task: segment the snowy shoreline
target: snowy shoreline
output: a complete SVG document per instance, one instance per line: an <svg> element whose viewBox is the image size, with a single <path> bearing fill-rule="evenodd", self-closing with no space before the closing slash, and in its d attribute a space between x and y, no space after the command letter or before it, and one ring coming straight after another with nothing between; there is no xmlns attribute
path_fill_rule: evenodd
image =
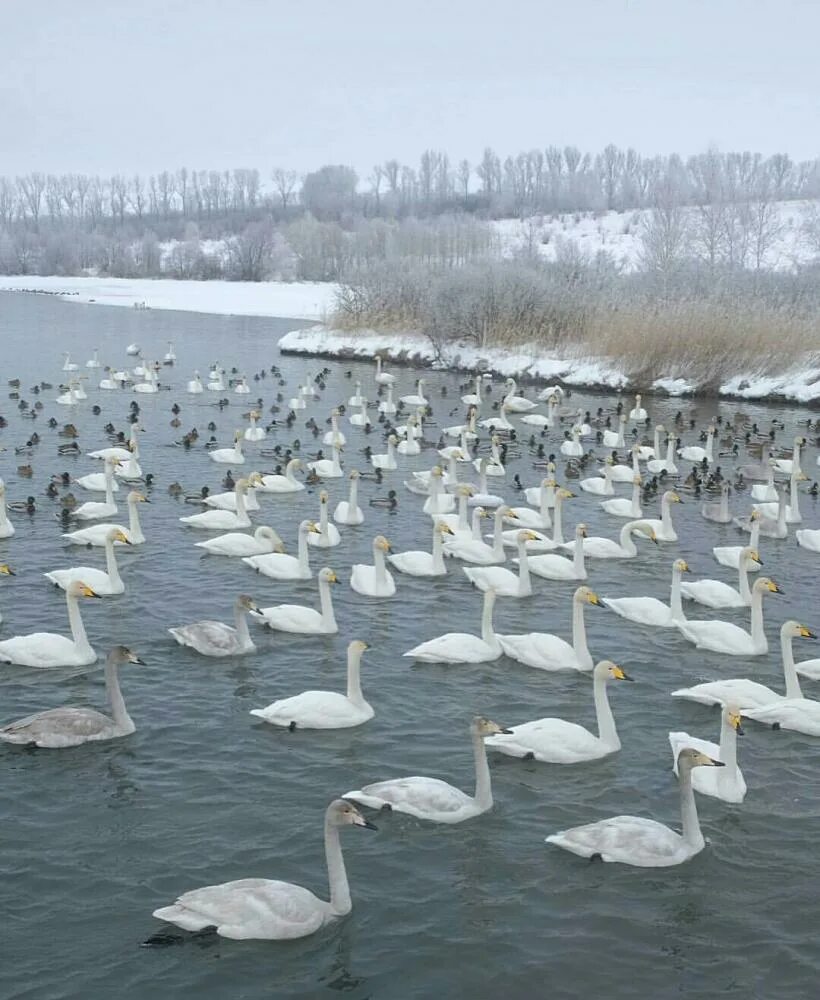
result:
<svg viewBox="0 0 820 1000"><path fill-rule="evenodd" d="M606 391L639 390L646 393L673 396L714 396L686 378L671 374L643 386L631 381L611 358L559 358L545 355L536 345L479 349L471 343L447 344L439 357L430 339L420 334L381 333L373 330L337 331L323 324L293 330L278 341L282 353L338 359L370 360L378 353L394 363L472 372L484 370L503 376L511 375L525 382L555 380L572 387ZM288 318L322 324L333 311L337 286L331 283L307 282L274 282L180 281L168 279L123 279L90 277L28 276L0 276L0 291L51 294L67 302L241 316ZM810 363L775 376L745 371L723 383L716 392L720 398L796 403L820 408L820 367Z"/></svg>
<svg viewBox="0 0 820 1000"><path fill-rule="evenodd" d="M337 359L371 360L378 354L393 363L470 372L484 371L500 376L513 376L524 382L553 381L574 388L607 391L639 390L644 393L674 397L687 396L713 397L715 392L703 392L698 385L683 377L669 376L644 384L634 382L609 358L558 358L544 355L537 345L519 345L514 348L487 347L482 350L469 343L448 344L439 355L430 339L420 334L381 333L373 330L341 331L321 325L291 331L278 340L281 353ZM820 367L808 366L778 376L750 373L735 376L719 386L717 396L728 399L797 403L820 408Z"/></svg>

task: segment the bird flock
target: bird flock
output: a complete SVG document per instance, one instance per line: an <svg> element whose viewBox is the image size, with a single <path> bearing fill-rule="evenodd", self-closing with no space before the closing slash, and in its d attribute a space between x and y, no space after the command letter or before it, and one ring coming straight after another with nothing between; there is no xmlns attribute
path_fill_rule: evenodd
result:
<svg viewBox="0 0 820 1000"><path fill-rule="evenodd" d="M214 422L181 433L183 406L174 401L171 422L181 451L206 450L224 491L167 484L165 503L189 504L196 512L180 516L176 542L247 566L249 590L264 591L266 581L317 581L317 605L266 605L245 593L236 595L231 622L206 619L168 627L168 639L212 659L256 654L259 630L314 637L338 634L332 588L347 585L366 606L401 595L402 577L446 578L451 587L475 592L475 630L424 637L403 655L414 662L461 666L508 660L548 673L562 671L590 676L597 733L566 719L546 717L501 725L480 715L468 722L476 778L473 795L433 776L389 776L334 798L323 817L330 900L289 883L252 877L186 892L153 915L188 932L215 930L227 938L285 939L306 936L352 909L340 838L342 827L376 828L360 808L401 812L431 823L457 824L491 810L493 798L488 752L531 761L580 765L618 752L622 747L608 693L609 684L635 680L623 666L589 651L584 615L592 608L609 610L640 632L664 628L684 643L725 656L760 657L768 653L763 608L782 588L760 569L782 555L782 540L797 542L792 558L811 560L820 550L820 528L802 528L801 496L818 493L804 469L820 423L805 419L805 431L784 446L778 419L763 427L738 413L703 424L679 411L668 429L653 421L641 397L586 413L559 384L535 388L530 397L515 381L478 373L453 401L444 385L435 401L422 376L406 394L378 356L371 381L352 381L350 395L328 402L328 367L303 380L292 397L276 364L250 377L216 363L175 389L190 397L207 394L232 417L231 400L274 383L275 402L257 397L223 448ZM67 418L82 408L101 415L82 384L94 378L101 392L129 398L126 431L108 423L86 453L73 422L47 418L59 455L85 464L87 473L53 475L44 492L58 507L59 532L68 552L84 547L88 564L49 569L43 575L65 595L69 634L44 632L0 638L1 669L87 667L99 659L83 627L82 602L128 594L129 570L117 560L123 549L152 545L150 504L161 502L160 484L142 466L160 442L147 427L136 395L166 392L177 357L172 343L161 361L145 362L138 344L126 348L130 367L102 369L96 351L83 369L64 354L65 383L51 400ZM671 765L680 787L681 832L647 817L620 815L552 833L546 841L582 857L643 867L666 867L687 861L706 846L697 814L697 794L742 804L748 788L737 758L743 720L820 737L820 702L804 696L799 679L820 680L820 658L795 662L793 641L816 637L808 626L789 617L780 627L783 690L748 677L723 677L670 692L672 697L721 708L718 742L670 731ZM119 668L143 662L137 652L117 643L108 651L104 672L109 715L86 706L49 708L0 727L0 741L57 750L124 737L136 731L119 684ZM366 726L376 712L363 693L361 674L367 643L349 636L345 690L307 690L251 710L253 718L291 732ZM598 560L641 560L649 547L671 545L669 596L600 596L592 584ZM735 525L740 544L711 546L724 579L691 579L685 544L675 525L676 504L697 503L707 538L714 525ZM568 628L563 632L497 633L493 619L498 601L536 601L546 585L564 595ZM372 562L316 569L351 531L366 533L375 507L419 539L420 548L397 552L383 532L371 537ZM14 576L14 519L38 511L36 497L10 502L0 480L1 576ZM293 553L287 553L277 504L302 493L306 499ZM19 379L8 380L20 418L46 422L46 381L31 387L35 403L24 400ZM749 627L694 614L704 610L746 609ZM52 438L35 430L14 454L33 459ZM590 535L583 509L611 518L612 535ZM506 469L514 459L532 468L532 483ZM360 496L362 480L383 486L383 496ZM338 479L346 497L331 505L327 487ZM32 477L32 463L17 466L18 478Z"/></svg>

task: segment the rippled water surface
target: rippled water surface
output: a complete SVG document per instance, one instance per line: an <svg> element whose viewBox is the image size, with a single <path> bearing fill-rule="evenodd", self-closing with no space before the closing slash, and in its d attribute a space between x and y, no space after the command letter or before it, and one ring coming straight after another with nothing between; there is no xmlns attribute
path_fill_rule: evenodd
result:
<svg viewBox="0 0 820 1000"><path fill-rule="evenodd" d="M3 955L0 996L17 998L314 997L341 991L355 997L810 997L817 991L819 777L817 741L748 723L739 756L750 790L742 807L702 797L698 804L709 848L681 868L652 871L589 863L544 844L548 832L627 811L679 825L678 801L667 738L670 728L717 739L718 711L669 699L672 689L707 678L746 676L780 687L778 627L789 616L819 627L817 556L797 548L794 539L761 541L761 556L785 593L764 604L770 653L750 661L696 651L673 631L642 629L602 609L587 612L590 650L624 665L638 683L612 686L611 698L624 749L606 760L566 768L491 755L495 809L455 828L430 825L396 814L377 817L379 832L347 831L343 841L355 908L349 918L300 943L191 940L164 949L139 947L159 926L150 912L189 888L246 876L282 877L326 894L321 815L330 798L369 781L415 773L436 775L472 791L473 769L467 726L476 712L506 725L551 714L594 726L590 680L576 674L546 674L507 660L463 668L413 664L400 655L414 643L453 629L478 630L481 601L456 566L434 583L399 575L394 600L367 600L348 589L349 565L370 560L371 539L383 531L398 550L428 546L430 522L401 484L406 469L431 467L435 452L407 460L380 485L362 482L366 525L343 529L342 545L311 560L337 569L338 637L300 638L255 629L258 654L237 660L208 660L172 644L167 627L208 617L229 620L235 594L248 591L261 603L314 603L315 583L277 583L256 575L240 561L204 556L192 543L204 536L177 523L194 509L168 496L169 483L217 488L224 471L203 450L173 447L185 429L214 421L224 446L258 394L267 410L280 388L270 376L219 412L213 394L186 396L184 382L215 359L251 374L276 363L283 369L285 398L326 363L278 356L275 340L295 323L80 306L29 294L0 296L3 378L21 377L23 398L40 378L54 383L38 421L23 420L11 398L0 405L9 425L0 432L0 469L12 500L35 494L38 513L13 516L17 532L0 550L18 574L0 585L3 636L45 629L66 632L64 601L40 575L46 570L103 559L101 551L63 547L53 505L43 493L50 473L94 471L92 460L61 458L47 416L76 422L84 451L105 445L104 423L125 427L129 401L138 398L144 426L142 467L156 478L143 518L148 544L119 556L127 594L82 606L90 638L102 655L116 641L134 646L148 665L123 669L123 689L138 732L122 741L57 752L1 748L0 907ZM711 545L740 542L735 528L704 522L694 501L674 510L682 542L656 547L640 542L637 561L591 561L590 583L601 595L667 595L672 560L681 553L696 575L736 581L711 558ZM251 719L249 709L310 687L343 687L345 646L355 636L368 641L361 682L377 716L362 728L335 732L284 732ZM148 357L163 355L173 338L179 362L162 376L173 387L154 396L100 392L89 379L89 400L72 411L54 404L65 349L82 365L96 347L103 362L126 365L125 346L138 340ZM75 677L5 666L0 677L0 709L5 720L62 703L100 703L105 698L99 669ZM571 585L536 579L534 598L498 601L498 632L555 631L569 638ZM373 396L372 366L329 363L328 388L292 430L273 431L265 446L300 438L305 451L317 447L303 421L311 413L323 424L332 405L352 395L351 369ZM296 523L319 506L314 489L295 496L265 496L255 522L272 524L295 552ZM436 420L426 435L434 441L459 402L459 376L429 375ZM566 505L565 524L584 518L592 534L615 535L623 523L600 512L597 499L583 494ZM714 412L730 415L739 404L651 400L650 414L668 425L679 408L703 425ZM785 419L787 443L807 413L741 404L751 420ZM364 467L365 434L344 422L346 468ZM506 491L516 471L527 486L539 481L524 437L523 457L509 462ZM401 502L397 513L367 506L367 500L395 486ZM43 440L31 458L13 454L36 426ZM806 495L802 503L806 527L820 527L816 501ZM616 399L577 393L579 407L613 407ZM697 617L746 622L746 613L705 611ZM251 446L247 468L273 469ZM329 481L332 511L347 483ZM402 393L411 391L414 372L399 370ZM181 429L170 427L172 402L181 404ZM33 479L19 478L16 466L31 462ZM814 472L817 449L811 446L803 467ZM746 493L731 500L739 510L750 504ZM819 655L805 642L797 657ZM383 451L380 432L367 440Z"/></svg>

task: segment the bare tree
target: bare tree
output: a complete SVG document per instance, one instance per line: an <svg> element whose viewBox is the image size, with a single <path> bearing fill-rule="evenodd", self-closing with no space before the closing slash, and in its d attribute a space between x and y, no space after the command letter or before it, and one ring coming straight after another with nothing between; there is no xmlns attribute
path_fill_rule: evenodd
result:
<svg viewBox="0 0 820 1000"><path fill-rule="evenodd" d="M294 196L294 192L299 180L299 176L297 172L292 170L288 170L280 167L275 167L272 172L272 178L281 203L282 211L287 211L289 204Z"/></svg>

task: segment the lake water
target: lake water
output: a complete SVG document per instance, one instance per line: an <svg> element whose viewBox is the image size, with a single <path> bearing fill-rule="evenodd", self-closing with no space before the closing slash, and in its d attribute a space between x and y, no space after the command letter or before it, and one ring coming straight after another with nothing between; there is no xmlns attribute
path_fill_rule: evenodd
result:
<svg viewBox="0 0 820 1000"><path fill-rule="evenodd" d="M400 655L413 644L453 629L478 631L481 599L454 564L447 579L432 582L396 575L398 595L383 602L357 596L347 586L351 562L369 562L371 538L383 531L398 550L428 546L429 520L401 483L407 470L434 464L430 450L385 477L385 484L362 483L366 525L343 529L341 547L312 555L313 569L330 564L343 581L334 591L340 631L334 638L301 638L255 629L258 654L233 661L210 660L175 645L165 629L202 618L230 619L235 594L248 591L262 604L315 602L315 583L277 583L255 575L240 561L203 556L192 542L208 535L183 528L177 519L196 510L168 496L169 483L217 488L226 469L211 462L201 444L188 453L173 445L186 429L216 421L218 440L227 446L257 394L268 408L280 388L270 376L219 412L212 393L188 397L183 383L215 359L250 374L279 363L287 380L285 398L326 364L331 370L323 398L266 442L316 444L302 425L311 413L322 423L333 405L352 394L351 370L373 395L372 366L279 357L276 339L296 322L83 306L35 295L1 295L3 378L21 377L22 393L42 378L54 383L39 421L21 419L14 400L3 401L0 467L11 500L36 495L36 515L13 515L17 533L0 550L18 574L0 585L3 637L43 629L66 632L64 600L40 574L83 561L102 565L102 551L63 547L53 504L43 493L51 473L94 471L92 460L61 458L47 416L76 422L83 451L105 446L104 423L124 428L132 398L143 408L142 468L156 476L151 506L141 509L148 544L119 556L127 594L82 605L89 636L102 657L114 642L132 645L148 665L122 669L122 686L138 732L121 741L56 752L0 748L0 915L2 922L0 998L274 998L348 995L353 998L468 997L807 997L816 995L819 952L817 838L820 800L818 741L748 723L738 754L750 790L742 807L701 797L697 803L709 847L684 867L655 871L589 863L543 843L550 832L619 813L643 814L679 827L678 796L667 739L670 728L717 739L718 711L669 699L670 690L708 678L748 676L780 688L778 628L788 616L820 629L816 557L788 539L760 543L766 570L785 590L764 603L770 654L751 660L699 652L672 631L642 629L601 608L586 614L591 652L622 664L638 683L612 686L611 698L624 749L602 762L561 767L491 755L495 809L454 828L426 824L398 814L377 816L378 832L348 831L343 839L354 904L352 915L312 937L291 944L196 939L166 948L141 948L141 942L161 927L150 912L190 888L250 875L287 879L326 895L321 816L331 798L369 781L411 774L436 775L472 792L473 766L467 726L476 712L507 725L551 714L594 726L590 680L574 673L546 674L503 658L490 665L454 667L415 665ZM694 501L674 510L681 544L640 547L639 560L590 562L590 583L601 595L668 595L671 562L683 554L697 577L736 578L712 560L711 545L740 543L736 528L704 522ZM310 687L344 687L345 645L356 636L368 641L361 682L377 716L358 730L290 733L252 720L248 710ZM174 388L153 396L96 390L98 375L88 381L89 401L72 410L54 405L65 349L82 365L97 347L103 363L126 365L125 345L137 340L148 357L162 356L172 338L179 363L161 374ZM9 720L51 705L104 701L100 670L74 677L5 666L0 674L0 715ZM571 585L535 579L534 598L498 601L498 632L555 631L569 638ZM295 552L296 524L319 507L317 492L263 498L255 522L272 524ZM623 523L600 512L597 498L582 494L566 505L565 525L584 518L591 533L615 536ZM649 400L652 417L731 415L739 404ZM454 422L460 376L428 375L438 426ZM778 440L789 443L806 412L742 404L752 420L786 419ZM347 468L364 467L364 434L345 423ZM525 447L508 468L530 486L541 479ZM400 493L398 514L366 505L393 486ZM30 459L12 453L36 427L43 440ZM691 616L747 622L747 612L701 610ZM577 406L614 406L615 398L576 393ZM820 526L816 500L804 497L804 527ZM329 481L332 509L348 484ZM401 392L410 392L415 372L400 370ZM270 471L274 460L250 458L247 467ZM182 408L180 430L169 426L175 400ZM816 644L802 643L797 658L817 656ZM35 467L32 480L16 476L23 461ZM803 467L813 473L817 448L811 447ZM731 501L740 511L750 504L746 493ZM366 439L379 452L381 434Z"/></svg>

